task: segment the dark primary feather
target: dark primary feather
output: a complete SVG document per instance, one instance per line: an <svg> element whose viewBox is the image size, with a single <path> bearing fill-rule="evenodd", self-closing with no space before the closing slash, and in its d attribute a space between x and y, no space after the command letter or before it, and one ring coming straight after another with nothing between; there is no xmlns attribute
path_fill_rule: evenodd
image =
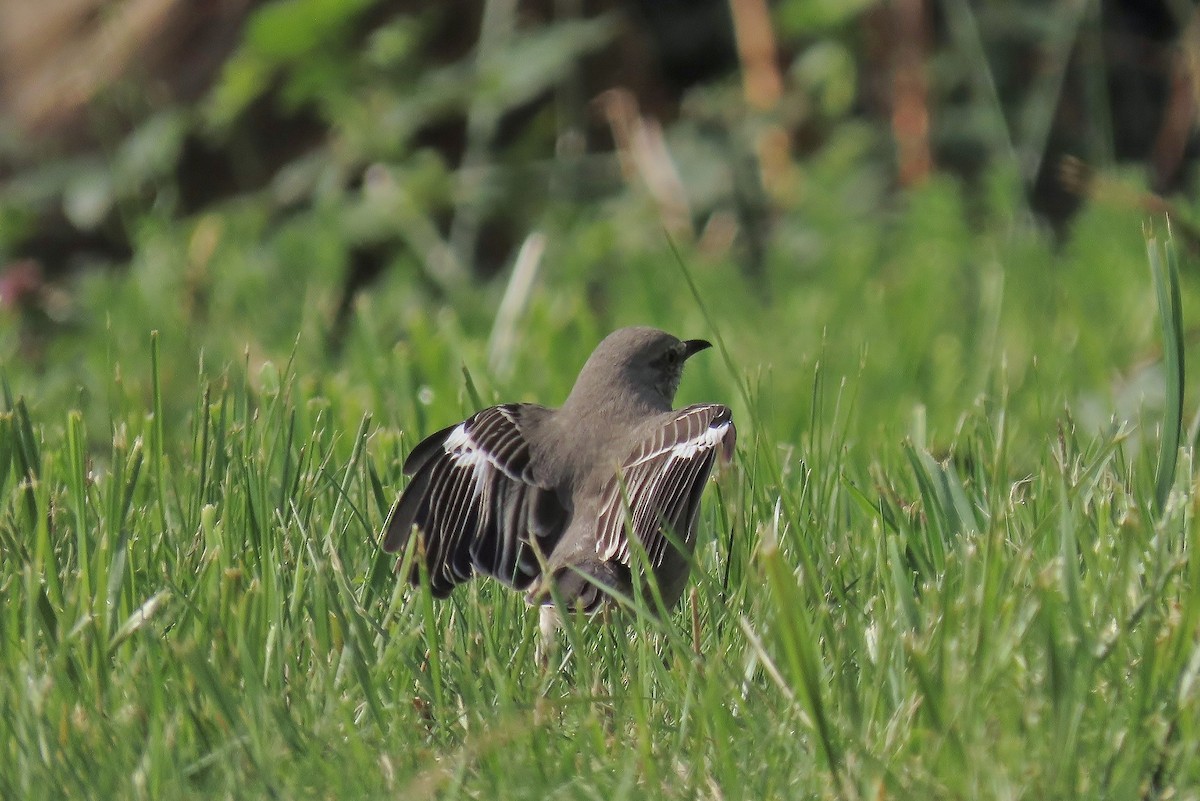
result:
<svg viewBox="0 0 1200 801"><path fill-rule="evenodd" d="M732 456L736 435L729 408L716 404L698 404L681 409L664 425L652 432L626 459L619 477L606 489L598 523L596 550L604 561L614 560L630 565L630 532L641 543L653 568L661 567L670 544L668 532L691 546L701 493L719 452L726 461Z"/></svg>
<svg viewBox="0 0 1200 801"><path fill-rule="evenodd" d="M392 553L405 547L414 527L420 531L433 595L442 598L476 571L488 574L515 588L524 589L541 572L535 546L548 554L562 531L566 516L552 487L538 480L532 468L531 448L522 427L548 414L550 410L531 404L508 404L483 410L462 423L443 429L420 443L406 461L404 470L414 476L393 508L385 532L384 549ZM414 583L420 578L417 570L409 577Z"/></svg>

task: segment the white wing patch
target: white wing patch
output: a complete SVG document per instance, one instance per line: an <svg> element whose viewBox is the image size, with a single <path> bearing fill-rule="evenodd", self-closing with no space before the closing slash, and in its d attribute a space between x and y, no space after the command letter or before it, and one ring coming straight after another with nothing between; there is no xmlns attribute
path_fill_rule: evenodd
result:
<svg viewBox="0 0 1200 801"><path fill-rule="evenodd" d="M490 462L486 453L480 449L478 445L466 430L466 422L455 427L444 443L444 450L456 466L471 469L474 487L473 494L478 495L483 492L487 481Z"/></svg>
<svg viewBox="0 0 1200 801"><path fill-rule="evenodd" d="M490 497L489 491L492 481L490 471L497 470L512 479L528 481L531 477L513 473L505 463L516 451L526 449L526 445L517 428L514 415L506 408L502 406L492 409L511 425L507 427L489 426L483 435L486 441L481 443L468 428L475 418L462 422L453 429L444 442L443 449L455 466L471 470L473 496L482 496L486 499Z"/></svg>
<svg viewBox="0 0 1200 801"><path fill-rule="evenodd" d="M731 426L731 422L725 422L719 425L707 428L698 436L686 441L676 444L670 449L670 459L680 458L687 459L693 458L698 452L712 450L720 444Z"/></svg>

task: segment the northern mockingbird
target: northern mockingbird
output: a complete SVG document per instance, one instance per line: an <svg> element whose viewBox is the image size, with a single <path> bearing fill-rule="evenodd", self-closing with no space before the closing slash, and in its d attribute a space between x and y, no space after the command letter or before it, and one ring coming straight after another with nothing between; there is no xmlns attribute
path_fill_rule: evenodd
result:
<svg viewBox="0 0 1200 801"><path fill-rule="evenodd" d="M701 494L718 455L730 461L737 436L728 407L718 404L698 404L674 411L671 407L686 359L712 345L705 340L682 340L650 327L619 328L603 340L589 357L560 410L533 404L506 404L488 408L419 442L407 458L403 471L412 478L392 509L385 527L383 546L388 553L402 550L416 529L424 546L418 550L434 597L444 597L479 572L526 593L528 602L545 605L555 601L589 613L614 600L609 590L629 597L633 591L634 547L643 549L666 607L675 606L687 582ZM422 571L416 561L408 580L418 585Z"/></svg>

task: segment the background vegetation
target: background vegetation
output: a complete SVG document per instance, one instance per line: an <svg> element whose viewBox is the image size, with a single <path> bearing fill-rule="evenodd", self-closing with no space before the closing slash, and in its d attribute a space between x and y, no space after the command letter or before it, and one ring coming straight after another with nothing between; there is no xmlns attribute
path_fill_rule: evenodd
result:
<svg viewBox="0 0 1200 801"><path fill-rule="evenodd" d="M81 110L24 106L9 87L0 192L0 361L0 797L966 798L1196 797L1200 732L1194 393L1182 370L1195 345L1187 314L1196 304L1186 135L1175 167L1127 160L1128 95L1117 92L1122 61L1107 48L1115 3L777 3L759 20L753 3L717 4L727 42L708 51L717 73L609 93L641 19L632 9L484 2L440 13L385 3L287 0L247 5L209 82L190 93L163 79L133 45L111 77L101 62ZM549 670L535 663L536 612L487 581L440 603L399 583L375 542L408 449L425 434L496 400L561 401L589 350L611 328L646 323L721 344L689 367L678 400L729 402L740 430L737 462L706 495L694 593L663 623L642 617L607 628L570 620ZM1183 14L1160 59L1184 84L1192 30ZM137 31L139 4L113 4L93 24ZM1070 217L1046 198L1067 146ZM463 41L443 39L447 13L481 20ZM1160 125L1188 110L1166 92Z"/></svg>

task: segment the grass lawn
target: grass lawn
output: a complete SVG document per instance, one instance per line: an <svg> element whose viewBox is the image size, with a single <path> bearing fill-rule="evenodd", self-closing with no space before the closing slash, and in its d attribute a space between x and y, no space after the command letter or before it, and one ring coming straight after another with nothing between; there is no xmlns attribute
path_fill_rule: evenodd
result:
<svg viewBox="0 0 1200 801"><path fill-rule="evenodd" d="M630 226L637 209L618 209L608 221L562 220L549 233L543 269L514 324L493 327L505 279L438 301L398 269L364 298L343 352L330 355L321 335L341 269L335 232L308 223L260 243L261 223L233 209L180 223L147 223L129 271L78 277L69 321L49 336L0 320L4 386L0 432L0 798L790 798L899 799L1196 798L1200 784L1200 586L1191 393L1180 383L1185 353L1161 236L1148 249L1140 218L1117 209L1087 208L1065 245L1014 212L1016 191L999 181L983 208L968 208L956 183L938 179L898 200L882 214L858 214L836 168L809 165L810 198L783 222L758 287L733 265L680 246L695 293L654 222ZM536 665L537 612L491 581L475 582L441 603L399 582L374 538L398 489L403 455L424 435L496 400L561 401L586 354L610 328L639 322L722 343L690 364L678 400L730 403L740 432L736 463L706 492L693 590L672 617L604 627L568 619L553 669ZM1185 316L1198 298L1185 261L1181 299Z"/></svg>

